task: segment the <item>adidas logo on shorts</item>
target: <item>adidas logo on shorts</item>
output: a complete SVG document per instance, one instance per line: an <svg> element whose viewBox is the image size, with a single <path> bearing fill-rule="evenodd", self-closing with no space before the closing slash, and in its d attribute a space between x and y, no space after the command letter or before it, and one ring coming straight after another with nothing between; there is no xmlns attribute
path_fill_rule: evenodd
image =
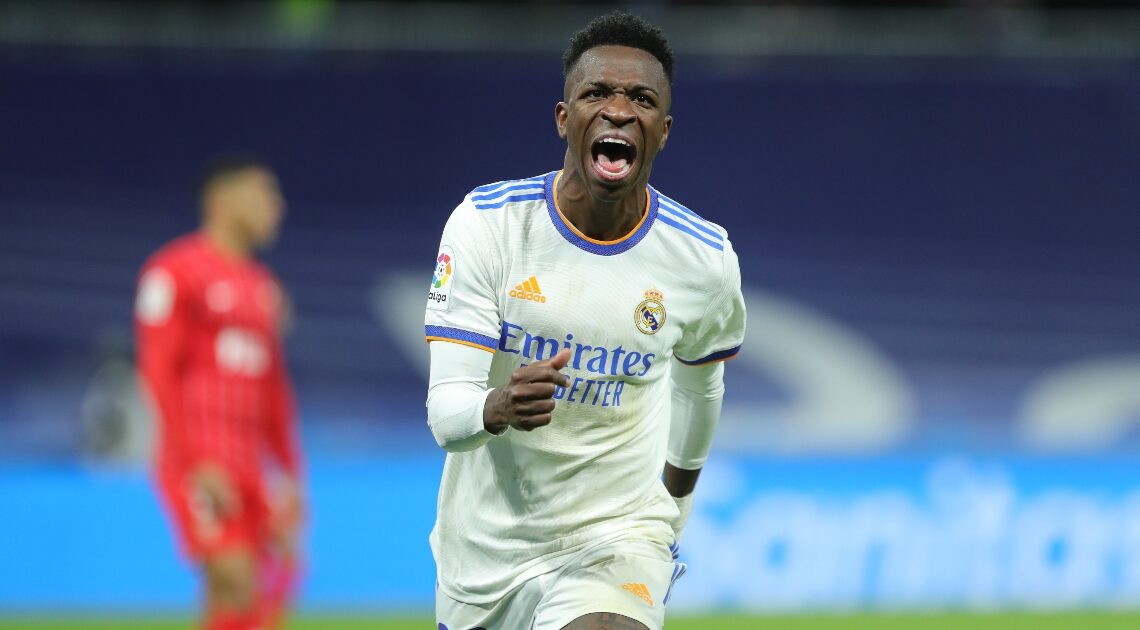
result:
<svg viewBox="0 0 1140 630"><path fill-rule="evenodd" d="M653 601L647 586L643 583L627 583L622 585L622 588L630 592L644 601L649 605L653 607Z"/></svg>

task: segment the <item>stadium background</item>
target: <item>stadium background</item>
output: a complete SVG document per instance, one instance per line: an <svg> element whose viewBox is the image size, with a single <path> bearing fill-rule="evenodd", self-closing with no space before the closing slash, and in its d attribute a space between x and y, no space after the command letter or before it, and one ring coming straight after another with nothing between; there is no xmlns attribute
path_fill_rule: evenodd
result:
<svg viewBox="0 0 1140 630"><path fill-rule="evenodd" d="M944 3L925 10L817 3L697 6L659 2L635 8L665 28L677 52L673 135L654 172L654 184L729 230L741 259L751 324L745 350L729 367L724 417L684 544L690 568L672 604L690 614L724 611L764 615L954 610L1129 611L1140 605L1140 230L1140 14L1120 4L1077 10L1024 2ZM434 574L427 543L442 457L424 424L423 291L448 211L475 185L554 170L563 154L551 120L561 89L559 54L567 36L609 5L459 5L308 2L164 5L48 2L0 4L0 562L0 620L62 614L73 619L188 615L196 600L192 575L178 560L144 470L151 425L133 382L130 320L135 273L150 250L196 225L194 179L205 158L231 147L257 151L278 169L290 206L280 243L267 257L288 286L297 311L287 348L299 396L313 512L303 613L382 617L430 610Z"/></svg>

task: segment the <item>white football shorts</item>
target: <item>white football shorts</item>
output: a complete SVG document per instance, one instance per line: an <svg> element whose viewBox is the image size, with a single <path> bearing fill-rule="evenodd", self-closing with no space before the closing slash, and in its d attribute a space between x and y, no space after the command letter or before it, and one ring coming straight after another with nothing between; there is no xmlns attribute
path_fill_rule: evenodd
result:
<svg viewBox="0 0 1140 630"><path fill-rule="evenodd" d="M674 583L685 572L685 565L676 561L676 548L641 538L626 537L603 542L579 551L560 569L536 577L520 585L499 601L481 605L463 603L449 597L437 588L436 599L436 616L439 630L559 630L579 617L591 613L615 613L637 620L651 630L663 630L666 603Z"/></svg>

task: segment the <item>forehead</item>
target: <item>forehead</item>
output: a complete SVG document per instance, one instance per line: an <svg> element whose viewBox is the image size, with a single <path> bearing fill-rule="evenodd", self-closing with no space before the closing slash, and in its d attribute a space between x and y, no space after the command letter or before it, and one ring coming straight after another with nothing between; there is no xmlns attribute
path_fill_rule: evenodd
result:
<svg viewBox="0 0 1140 630"><path fill-rule="evenodd" d="M566 79L567 86L597 82L622 85L629 84L643 84L654 88L660 93L668 88L668 81L661 63L650 53L642 49L615 45L605 45L592 48L583 53Z"/></svg>
<svg viewBox="0 0 1140 630"><path fill-rule="evenodd" d="M277 178L273 172L261 166L254 166L235 172L231 180L234 184L241 185L263 187L275 187L277 183Z"/></svg>

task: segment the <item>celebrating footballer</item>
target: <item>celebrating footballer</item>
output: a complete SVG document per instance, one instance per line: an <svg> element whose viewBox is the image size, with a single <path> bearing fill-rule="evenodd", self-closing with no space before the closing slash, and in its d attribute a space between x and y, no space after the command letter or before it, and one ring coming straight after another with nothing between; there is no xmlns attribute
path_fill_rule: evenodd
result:
<svg viewBox="0 0 1140 630"><path fill-rule="evenodd" d="M723 362L739 352L746 328L738 261L724 229L648 184L653 163L671 133L673 56L661 32L636 16L619 12L597 18L572 37L564 58L564 93L554 112L557 132L566 142L565 160L559 171L475 187L446 222L427 301L426 326L431 368L427 407L429 427L447 454L431 543L437 566L437 627L452 630L661 630L671 587L684 570L676 555L698 476L708 454L723 398Z"/></svg>

